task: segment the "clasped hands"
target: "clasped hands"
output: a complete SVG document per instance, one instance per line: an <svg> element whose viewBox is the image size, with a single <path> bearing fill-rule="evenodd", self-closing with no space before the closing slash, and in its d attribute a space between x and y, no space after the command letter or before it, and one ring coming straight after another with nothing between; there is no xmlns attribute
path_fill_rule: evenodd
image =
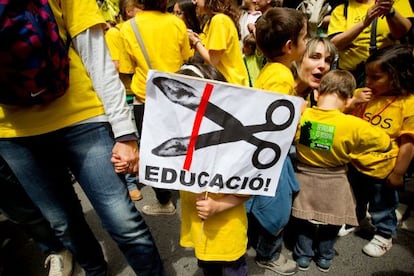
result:
<svg viewBox="0 0 414 276"><path fill-rule="evenodd" d="M116 173L120 173L127 174L125 173L138 174L139 154L137 141L124 141L122 142L116 142L113 148L112 153L111 161L113 164Z"/></svg>

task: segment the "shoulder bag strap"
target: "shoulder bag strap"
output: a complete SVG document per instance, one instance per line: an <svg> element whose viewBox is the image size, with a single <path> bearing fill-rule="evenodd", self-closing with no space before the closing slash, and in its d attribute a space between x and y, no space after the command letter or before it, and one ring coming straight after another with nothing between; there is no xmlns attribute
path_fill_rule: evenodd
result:
<svg viewBox="0 0 414 276"><path fill-rule="evenodd" d="M376 37L377 31L377 24L378 18L376 18L372 21L371 26L371 31L370 40L369 53L370 55L377 50L377 41Z"/></svg>
<svg viewBox="0 0 414 276"><path fill-rule="evenodd" d="M145 59L150 70L151 69L152 69L151 63L145 47L141 36L136 23L135 18L131 18L130 21L132 27L135 34L137 40L139 44Z"/></svg>

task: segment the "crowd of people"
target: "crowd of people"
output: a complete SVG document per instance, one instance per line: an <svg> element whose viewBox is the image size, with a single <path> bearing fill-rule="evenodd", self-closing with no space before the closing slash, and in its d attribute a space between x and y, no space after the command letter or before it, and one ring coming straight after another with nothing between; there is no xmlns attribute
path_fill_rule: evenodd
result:
<svg viewBox="0 0 414 276"><path fill-rule="evenodd" d="M199 266L205 275L248 275L245 251L251 246L256 250L256 265L283 275L293 275L299 270L307 270L312 260L321 272L328 272L335 256L334 244L340 231L348 233L369 223L372 238L361 250L369 256L380 257L390 250L397 226L398 189L404 185L404 178L414 155L414 84L413 27L414 9L408 0L364 0L330 1L330 12L321 19L319 37L309 31L308 17L302 12L276 0L244 0L239 3L229 0L119 0L119 22L107 25L96 0L49 0L62 40L69 43L69 86L66 93L49 103L26 106L0 104L0 211L12 221L22 226L48 257L51 275L71 275L73 262L77 262L88 275L107 275L107 264L100 245L86 221L73 186L73 176L92 204L104 228L119 247L136 275L165 275L162 261L153 237L142 215L174 215L177 209L171 200L171 190L156 188L154 203L137 210L133 201L142 199L137 178L139 163L139 146L146 95L146 80L149 70L183 74L303 98L305 103L290 152L284 161L275 196L228 194L198 194L181 191L181 246L193 248ZM298 229L292 257L282 255L283 235L289 221Z"/></svg>

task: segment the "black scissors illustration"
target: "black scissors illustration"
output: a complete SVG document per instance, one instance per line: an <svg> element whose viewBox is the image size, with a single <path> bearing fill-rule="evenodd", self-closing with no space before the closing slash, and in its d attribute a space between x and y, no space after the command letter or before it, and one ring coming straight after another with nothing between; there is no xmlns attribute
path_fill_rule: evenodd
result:
<svg viewBox="0 0 414 276"><path fill-rule="evenodd" d="M277 144L259 139L253 134L262 132L284 130L290 126L294 118L294 105L289 101L282 98L271 103L266 111L266 122L262 124L245 126L237 119L234 116L210 102L208 104L204 116L218 125L222 127L222 129L198 135L194 150L210 146L239 141L243 140L257 147L252 157L252 164L259 169L266 169L275 165L280 158L281 150ZM182 82L164 77L156 77L152 81L170 101L195 111L197 110L201 98L195 94L196 90L192 87ZM164 142L152 150L152 153L158 156L177 156L186 155L191 136L172 138ZM273 123L272 114L280 107L286 107L289 111L289 118L284 122L280 124ZM261 162L259 155L266 149L270 149L273 153L273 157L265 162Z"/></svg>

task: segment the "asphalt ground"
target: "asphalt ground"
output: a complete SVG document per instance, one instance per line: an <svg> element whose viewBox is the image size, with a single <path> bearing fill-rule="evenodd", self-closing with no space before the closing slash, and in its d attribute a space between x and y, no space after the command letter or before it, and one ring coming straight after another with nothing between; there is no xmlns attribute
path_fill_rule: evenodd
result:
<svg viewBox="0 0 414 276"><path fill-rule="evenodd" d="M386 255L380 258L373 258L366 255L360 250L369 241L366 237L362 237L357 233L352 233L344 237L339 237L335 246L336 254L329 272L325 273L319 271L314 263L311 263L310 269L305 272L299 271L296 275L302 276L313 275L325 275L364 276L368 275L379 276L391 275L402 276L414 275L414 224L411 224L410 230L399 228L396 236L393 241L394 245ZM179 246L180 204L178 192L173 192L173 199L178 209L176 214L172 216L145 216L145 220L151 229L161 255L168 276L177 275L181 276L194 275L198 276L203 275L197 266L193 251ZM47 275L48 271L44 268L43 264L46 257L40 252L35 243L14 225L7 221L2 221L0 225L0 241L5 242L0 259L0 276L24 276L28 275L38 276ZM129 267L119 249L106 232L102 229L99 220L78 185L74 185L83 205L86 218L101 244L109 266L109 275L119 275L124 276L135 275ZM255 251L250 248L247 253L247 258L250 275L277 275L277 274L259 267L254 262ZM151 187L143 187L142 191L144 198L135 204L139 211L143 205L155 202L155 196ZM288 226L285 233L285 245L282 251L291 259L291 251L295 229ZM401 202L410 205L411 210L414 210L414 180L410 189L401 195ZM73 275L78 276L84 275L83 270L75 264ZM414 218L414 212L412 212L407 223Z"/></svg>

